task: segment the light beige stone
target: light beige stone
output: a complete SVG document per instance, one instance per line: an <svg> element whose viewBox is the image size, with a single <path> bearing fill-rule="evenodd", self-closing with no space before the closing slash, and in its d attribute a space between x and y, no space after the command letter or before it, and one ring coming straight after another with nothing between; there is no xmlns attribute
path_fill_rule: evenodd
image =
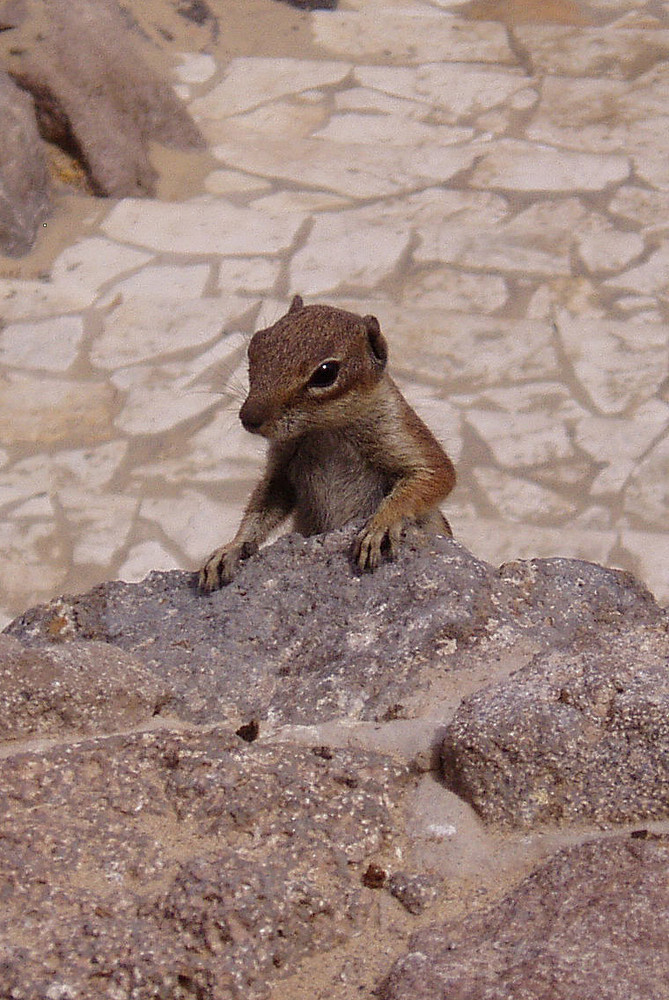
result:
<svg viewBox="0 0 669 1000"><path fill-rule="evenodd" d="M90 356L92 362L98 369L113 370L128 365L141 363L155 357L202 346L212 341L226 325L231 323L248 309L249 302L227 292L219 298L173 299L167 295L163 298L127 297L106 315L103 331L92 344Z"/></svg>
<svg viewBox="0 0 669 1000"><path fill-rule="evenodd" d="M348 63L286 58L247 57L235 58L229 63L222 81L204 97L191 102L189 109L196 119L212 118L217 119L233 115L253 108L289 94L295 94L315 87L330 86L341 82L351 70Z"/></svg>
<svg viewBox="0 0 669 1000"><path fill-rule="evenodd" d="M296 212L305 213L324 211L330 211L334 209L351 207L352 202L348 199L327 191L299 191L287 189L255 199L252 203L253 208L278 217L286 213Z"/></svg>
<svg viewBox="0 0 669 1000"><path fill-rule="evenodd" d="M69 488L60 491L58 496L73 535L72 560L76 564L107 566L125 545L139 508L139 501L135 497L111 493L96 494L89 490L83 491L76 488Z"/></svg>
<svg viewBox="0 0 669 1000"><path fill-rule="evenodd" d="M179 496L162 499L147 498L142 501L140 512L142 518L152 521L159 525L167 536L191 561L194 569L216 547L232 537L238 524L241 513L240 506L214 502L202 492L194 490L184 490Z"/></svg>
<svg viewBox="0 0 669 1000"><path fill-rule="evenodd" d="M127 444L123 441L111 441L106 444L78 449L65 449L50 453L43 452L17 461L8 469L4 469L0 478L0 504L14 504L18 501L26 502L29 498L40 495L49 496L57 494L60 489L72 486L82 486L89 489L99 490L106 486L114 476L127 452Z"/></svg>
<svg viewBox="0 0 669 1000"><path fill-rule="evenodd" d="M669 327L665 325L633 324L618 321L594 320L573 316L562 309L557 316L558 330L567 356L583 388L599 411L605 414L618 414L651 398L669 372L669 356L668 347Z"/></svg>
<svg viewBox="0 0 669 1000"><path fill-rule="evenodd" d="M466 227L491 230L509 215L508 201L500 196L487 192L445 189L441 187L429 187L421 191L385 200L382 205L360 209L361 217L371 219L390 219L415 228L417 232L444 232L459 227Z"/></svg>
<svg viewBox="0 0 669 1000"><path fill-rule="evenodd" d="M396 97L369 87L352 87L334 94L334 107L339 111L358 112L366 114L380 113L411 118L419 118L425 115L429 109L425 102Z"/></svg>
<svg viewBox="0 0 669 1000"><path fill-rule="evenodd" d="M510 222L486 227L482 223L460 224L458 219L427 223L418 229L420 242L413 254L418 262L440 261L471 269L482 269L510 273L549 275L567 275L571 273L571 251L575 234L589 220L588 212L576 198L555 201L541 201L515 216Z"/></svg>
<svg viewBox="0 0 669 1000"><path fill-rule="evenodd" d="M268 137L279 137L285 139L300 139L308 136L323 125L327 119L327 111L324 106L305 102L298 104L285 101L276 101L271 104L262 106L250 112L230 118L207 129L207 137L212 143L226 142L229 128L244 129L253 137L264 135Z"/></svg>
<svg viewBox="0 0 669 1000"><path fill-rule="evenodd" d="M107 293L99 302L99 306L104 309L120 295L124 300L132 298L146 298L174 300L178 301L187 298L197 298L203 295L211 273L211 266L207 264L183 265L164 264L143 267L131 276L122 280L114 282Z"/></svg>
<svg viewBox="0 0 669 1000"><path fill-rule="evenodd" d="M120 369L112 375L111 380L116 387L124 392L125 400L114 422L117 429L130 435L156 434L165 432L202 413L217 402L217 395L203 388L189 387L183 383L184 368L177 363L151 366L138 365L131 368Z"/></svg>
<svg viewBox="0 0 669 1000"><path fill-rule="evenodd" d="M370 147L364 144L327 142L316 138L290 140L250 137L246 130L237 130L237 135L212 150L215 157L229 167L283 180L309 187L329 190L350 198L375 198L401 193L419 186L449 180L453 175L471 166L477 151L471 146L419 149L402 146L386 146ZM292 238L295 232L294 228L288 232ZM273 225L280 229L278 219Z"/></svg>
<svg viewBox="0 0 669 1000"><path fill-rule="evenodd" d="M649 258L646 262L610 279L606 283L612 287L627 289L636 293L651 294L669 298L669 240L664 240L660 246Z"/></svg>
<svg viewBox="0 0 669 1000"><path fill-rule="evenodd" d="M326 49L347 59L374 58L418 64L444 58L445 53L453 62L515 63L503 25L492 22L471 22L449 17L423 6L402 10L386 6L381 15L372 8L357 12L342 10L331 12L313 12L311 20L315 41Z"/></svg>
<svg viewBox="0 0 669 1000"><path fill-rule="evenodd" d="M11 324L0 330L0 363L11 367L56 372L65 372L75 360L80 347L84 331L82 317L69 315L28 323Z"/></svg>
<svg viewBox="0 0 669 1000"><path fill-rule="evenodd" d="M115 421L116 427L129 434L150 434L163 433L208 410L220 400L221 386L226 384L222 372L236 369L246 342L240 334L225 335L206 351L191 359L151 365L138 365L116 370L111 377L112 383L125 393L125 400Z"/></svg>
<svg viewBox="0 0 669 1000"><path fill-rule="evenodd" d="M558 493L528 480L491 467L479 466L473 469L474 480L485 490L490 505L496 509L506 518L524 523L552 525L555 519L561 520L574 515L576 511L575 504L564 498Z"/></svg>
<svg viewBox="0 0 669 1000"><path fill-rule="evenodd" d="M527 130L527 138L536 141L592 153L604 153L617 152L626 146L626 139L629 133L630 120L625 109L625 101L630 89L619 81L595 78L581 79L571 79L560 76L547 76L542 83L540 103Z"/></svg>
<svg viewBox="0 0 669 1000"><path fill-rule="evenodd" d="M630 174L630 163L628 157L623 155L578 153L511 139L502 139L490 143L488 147L482 146L482 154L473 173L471 182L474 187L506 189L520 191L550 191L561 192L602 190L611 184L624 181Z"/></svg>
<svg viewBox="0 0 669 1000"><path fill-rule="evenodd" d="M176 73L179 80L187 84L199 84L207 82L216 73L217 65L213 56L207 53L183 52L178 54L181 62L176 68Z"/></svg>
<svg viewBox="0 0 669 1000"><path fill-rule="evenodd" d="M454 124L464 117L477 115L503 104L515 94L525 90L527 86L527 77L518 69L492 69L487 67L467 65L450 56L451 62L444 62L440 53L438 62L422 64L416 67L380 66L357 66L354 72L356 80L363 86L394 97L416 102L421 102L432 108L442 122Z"/></svg>
<svg viewBox="0 0 669 1000"><path fill-rule="evenodd" d="M128 582L138 582L142 580L152 571L169 570L181 568L177 559L158 542L154 541L145 541L131 547L127 555L118 570L118 579Z"/></svg>
<svg viewBox="0 0 669 1000"><path fill-rule="evenodd" d="M633 185L623 185L616 192L609 205L610 212L641 227L651 233L666 226L666 220L669 216L669 192L651 190Z"/></svg>
<svg viewBox="0 0 669 1000"><path fill-rule="evenodd" d="M49 464L52 470L52 476L56 482L74 482L96 490L101 489L109 484L127 454L128 448L126 441L117 440L99 446L82 449L62 450L49 457Z"/></svg>
<svg viewBox="0 0 669 1000"><path fill-rule="evenodd" d="M552 341L552 332L549 322L515 320L463 314L444 315L443 310L424 310L394 306L385 302L376 308L366 302L367 311L375 311L391 344L391 361L418 376L449 386L452 391L480 390L492 384L524 382L529 379L556 378L559 368Z"/></svg>
<svg viewBox="0 0 669 1000"><path fill-rule="evenodd" d="M568 526L544 527L527 524L521 527L517 522L504 518L477 517L457 522L456 531L458 539L478 556L496 566L512 560L559 557L583 559L611 565L610 556L617 542L616 532L612 530L572 529Z"/></svg>
<svg viewBox="0 0 669 1000"><path fill-rule="evenodd" d="M93 292L70 286L64 287L53 285L48 281L0 278L0 314L6 322L51 318L55 315L78 311L91 304L94 297Z"/></svg>
<svg viewBox="0 0 669 1000"><path fill-rule="evenodd" d="M402 298L406 305L414 305L423 309L439 309L450 312L492 313L505 304L509 295L504 279L495 275L469 273L453 269L441 268L427 274L411 278L406 284Z"/></svg>
<svg viewBox="0 0 669 1000"><path fill-rule="evenodd" d="M219 291L225 290L226 298L231 291L242 295L261 292L270 292L279 278L281 271L281 262L262 258L222 258L219 263L217 273L217 287ZM229 323L229 312L226 305L223 323ZM234 299L233 304L235 309L242 304L240 300Z"/></svg>
<svg viewBox="0 0 669 1000"><path fill-rule="evenodd" d="M579 234L576 241L580 257L588 269L593 272L608 272L621 270L627 266L644 251L645 246L644 239L637 233L616 230L611 224L604 222L591 226L589 231Z"/></svg>
<svg viewBox="0 0 669 1000"><path fill-rule="evenodd" d="M189 436L175 457L169 456L157 461L135 466L132 478L177 483L187 482L204 483L226 481L226 493L230 493L232 480L248 482L258 477L264 458L266 447L259 439L244 430L238 418L238 410L244 397L229 400L215 413L213 418L206 426ZM240 496L247 496L250 488L246 485L238 490Z"/></svg>
<svg viewBox="0 0 669 1000"><path fill-rule="evenodd" d="M271 184L262 178L251 176L240 171L220 169L212 171L206 178L204 184L206 190L210 193L216 195L225 195L240 192L266 192L271 190Z"/></svg>
<svg viewBox="0 0 669 1000"><path fill-rule="evenodd" d="M634 312L638 310L645 310L654 309L657 304L657 300L653 296L635 295L622 296L616 299L616 307L625 311ZM661 320L657 320L659 323Z"/></svg>
<svg viewBox="0 0 669 1000"><path fill-rule="evenodd" d="M629 529L621 531L620 544L629 554L631 562L640 578L654 594L659 602L665 605L669 604L669 577L667 570L669 563L669 536L665 529L658 532L648 532Z"/></svg>
<svg viewBox="0 0 669 1000"><path fill-rule="evenodd" d="M64 250L54 261L51 274L51 282L65 294L69 293L85 305L93 301L99 291L122 275L139 267L151 260L151 254L130 247L122 246L100 236L96 236L80 240Z"/></svg>
<svg viewBox="0 0 669 1000"><path fill-rule="evenodd" d="M307 295L318 295L334 291L341 287L372 288L389 276L397 266L409 242L409 235L405 227L380 220L376 224L367 221L357 212L340 212L318 216L305 244L292 258L289 269L291 287L299 288Z"/></svg>
<svg viewBox="0 0 669 1000"><path fill-rule="evenodd" d="M118 203L104 222L102 227L107 234L118 240L168 253L214 254L247 256L273 254L289 248L304 217L297 215L275 219L253 210L236 207L221 200L207 196L188 202L172 203L127 199Z"/></svg>
<svg viewBox="0 0 669 1000"><path fill-rule="evenodd" d="M390 115L356 114L352 112L348 114L333 115L327 125L314 133L315 137L336 142L352 142L364 144L388 143L397 146L410 145L425 146L430 144L445 146L463 142L472 138L474 134L473 128L427 125L402 116Z"/></svg>
<svg viewBox="0 0 669 1000"><path fill-rule="evenodd" d="M591 493L596 496L620 491L634 471L638 461L658 436L669 428L669 406L658 400L652 399L642 405L629 417L603 417L588 415L579 420L575 426L575 439L578 445L603 467L591 487Z"/></svg>
<svg viewBox="0 0 669 1000"><path fill-rule="evenodd" d="M470 408L463 415L464 421L472 427L491 450L497 462L507 469L539 465L575 457L566 427L562 424L556 423L552 415L547 413L505 413L500 410L486 410Z"/></svg>
<svg viewBox="0 0 669 1000"><path fill-rule="evenodd" d="M631 82L598 79L572 80L548 77L543 83L541 103L527 132L528 138L571 149L603 153L627 150L638 178L657 188L669 189L669 169L666 146L666 138L669 126L669 68L665 61Z"/></svg>
<svg viewBox="0 0 669 1000"><path fill-rule="evenodd" d="M9 610L10 615L17 614L21 608L25 608L48 598L62 589L67 572L63 544L57 532L52 518L42 522L33 523L31 519L0 520L0 589L4 604Z"/></svg>
<svg viewBox="0 0 669 1000"><path fill-rule="evenodd" d="M514 32L519 41L528 53L535 73L550 73L566 76L626 78L634 74L636 67L667 56L669 52L669 31L663 30L650 31L599 27L590 28L543 24L520 24L515 27Z"/></svg>
<svg viewBox="0 0 669 1000"><path fill-rule="evenodd" d="M494 386L484 389L477 399L487 405L492 404L507 413L548 414L556 422L571 422L584 416L587 412L577 401L568 387L559 381L534 381L512 386Z"/></svg>
<svg viewBox="0 0 669 1000"><path fill-rule="evenodd" d="M624 511L629 517L634 519L634 523L642 525L647 528L666 531L669 520L669 435L666 435L656 444L638 465L625 491Z"/></svg>

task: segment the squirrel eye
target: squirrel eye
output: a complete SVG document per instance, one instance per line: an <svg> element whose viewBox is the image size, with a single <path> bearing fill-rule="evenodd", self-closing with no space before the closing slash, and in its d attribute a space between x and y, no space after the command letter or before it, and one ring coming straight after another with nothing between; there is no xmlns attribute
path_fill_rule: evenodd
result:
<svg viewBox="0 0 669 1000"><path fill-rule="evenodd" d="M307 384L308 388L327 388L334 384L338 376L340 368L340 362L333 360L328 360L318 366L311 376Z"/></svg>

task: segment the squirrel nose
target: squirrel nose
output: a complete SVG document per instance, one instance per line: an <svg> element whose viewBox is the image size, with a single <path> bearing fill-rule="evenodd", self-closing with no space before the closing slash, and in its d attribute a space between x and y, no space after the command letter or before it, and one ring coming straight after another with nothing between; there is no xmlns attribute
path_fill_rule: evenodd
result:
<svg viewBox="0 0 669 1000"><path fill-rule="evenodd" d="M247 398L240 410L239 416L242 424L245 429L252 433L258 433L263 424L266 420L268 415L266 410L262 405Z"/></svg>

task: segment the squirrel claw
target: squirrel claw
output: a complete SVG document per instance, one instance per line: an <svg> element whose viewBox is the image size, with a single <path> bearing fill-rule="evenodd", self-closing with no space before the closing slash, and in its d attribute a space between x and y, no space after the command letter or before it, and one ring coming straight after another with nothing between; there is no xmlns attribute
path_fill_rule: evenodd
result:
<svg viewBox="0 0 669 1000"><path fill-rule="evenodd" d="M206 561L200 571L198 581L200 590L205 593L210 593L229 584L235 575L241 561L249 554L242 545L228 545L215 550Z"/></svg>
<svg viewBox="0 0 669 1000"><path fill-rule="evenodd" d="M383 524L378 526L374 526L374 519L371 519L357 537L354 550L354 560L362 571L374 571L384 559L391 561L396 557L401 530L401 524Z"/></svg>

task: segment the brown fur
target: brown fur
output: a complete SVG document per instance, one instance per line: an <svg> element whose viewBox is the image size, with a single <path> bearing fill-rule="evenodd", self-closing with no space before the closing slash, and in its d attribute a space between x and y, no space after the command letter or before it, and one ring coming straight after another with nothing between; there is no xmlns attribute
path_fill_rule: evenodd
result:
<svg viewBox="0 0 669 1000"><path fill-rule="evenodd" d="M450 526L437 507L455 485L454 465L423 422L410 407L386 371L387 348L377 320L321 305L304 307L297 295L287 315L270 327L255 334L249 345L249 393L239 413L245 428L270 440L265 472L250 497L237 533L231 543L213 552L200 571L200 587L208 592L230 582L241 560L253 554L276 526L291 514L297 531L307 536L333 530L360 516L368 519L355 544L354 558L361 569L374 570L385 556L393 558L405 523L414 523L433 533L451 534ZM334 365L336 377L331 385L313 384L324 364L330 375Z"/></svg>

